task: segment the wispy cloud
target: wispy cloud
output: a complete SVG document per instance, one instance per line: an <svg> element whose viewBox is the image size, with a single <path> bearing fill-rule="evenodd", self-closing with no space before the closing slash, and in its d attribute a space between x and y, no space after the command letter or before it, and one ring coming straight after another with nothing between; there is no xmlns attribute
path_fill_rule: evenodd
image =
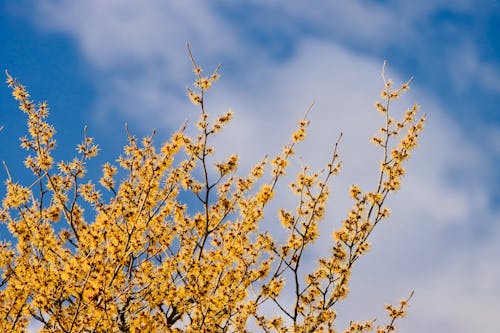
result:
<svg viewBox="0 0 500 333"><path fill-rule="evenodd" d="M176 67L181 66L183 58L178 55L188 40L208 54L216 51L227 50L228 46L237 44L230 28L212 12L208 4L204 2L180 2L166 3L162 1L148 1L140 2L132 0L120 1L116 0L106 1L91 0L83 2L61 1L42 1L36 4L39 14L35 19L39 19L39 26L45 29L59 31L73 35L90 63L101 69L106 70L123 67L128 68L135 65L141 67L153 64L160 66L166 63L170 72L175 72Z"/></svg>
<svg viewBox="0 0 500 333"><path fill-rule="evenodd" d="M453 81L455 85L459 90L464 91L471 89L478 89L483 90L500 95L500 69L496 64L481 59L476 47L469 42L467 42L462 45L450 55L450 61L454 70L452 72Z"/></svg>

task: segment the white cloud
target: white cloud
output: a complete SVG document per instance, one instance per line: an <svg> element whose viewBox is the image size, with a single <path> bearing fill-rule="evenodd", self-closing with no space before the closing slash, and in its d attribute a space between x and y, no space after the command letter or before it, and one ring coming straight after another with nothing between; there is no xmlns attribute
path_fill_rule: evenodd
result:
<svg viewBox="0 0 500 333"><path fill-rule="evenodd" d="M455 50L449 56L452 65L451 67L455 69L452 73L453 81L457 88L463 91L470 89L475 89L479 88L496 94L500 94L500 70L495 64L480 59L480 56L477 49L470 42L466 42Z"/></svg>
<svg viewBox="0 0 500 333"><path fill-rule="evenodd" d="M128 67L137 62L142 65L154 63L158 66L167 61L171 71L176 69L184 59L178 55L179 51L183 52L185 44L188 40L206 53L224 50L230 45L234 45L236 41L229 28L211 12L207 2L166 2L154 0L142 1L131 0L121 1L117 0L105 1L91 0L83 2L63 1L42 1L38 3L39 18L39 26L45 29L59 31L71 34L76 38L83 52L93 65L106 69L122 66Z"/></svg>
<svg viewBox="0 0 500 333"><path fill-rule="evenodd" d="M171 117L171 109L179 107L179 100L173 96L165 96L164 91L169 90L178 95L180 91L184 92L183 84L191 81L191 64L187 55L186 43L190 42L195 55L203 54L204 63L210 64L210 59L216 59L215 54L231 54L238 59L238 50L231 47L238 44L237 38L229 27L212 12L206 2L166 2L156 0L140 1L133 0L119 1L114 0L106 1L93 0L81 2L48 0L35 3L37 14L32 17L39 28L45 31L64 33L72 36L90 66L89 72L98 87L99 99L94 107L102 123L109 122L117 112L128 114L133 120L139 119L148 127L159 126L153 118L166 114L177 123L178 117ZM218 63L212 61L211 66L207 66L207 71L214 69Z"/></svg>
<svg viewBox="0 0 500 333"><path fill-rule="evenodd" d="M273 28L293 35L313 32L319 36L331 38L345 45L355 45L365 50L385 51L388 46L408 46L422 43L421 28L429 29L429 18L439 12L460 13L470 13L474 5L474 1L462 0L450 2L445 0L412 2L398 1L392 1L342 0L338 1L318 0L313 2L273 0L249 0L242 3L258 8L257 13L249 14L251 18L250 22L264 31L268 28ZM226 0L217 1L230 8L238 8L241 4Z"/></svg>
<svg viewBox="0 0 500 333"><path fill-rule="evenodd" d="M416 152L403 185L403 190L390 201L394 213L390 223L380 226L375 237L373 254L361 261L353 282L353 298L344 308L342 319L384 318L383 303L395 302L415 288L416 294L409 318L402 323L405 332L435 331L446 332L469 332L468 327L474 327L485 332L491 330L489 324L480 320L480 301L493 309L498 309L498 301L486 295L497 287L490 283L481 284L479 292L473 298L461 288L473 279L483 279L488 273L490 264L478 242L467 234L478 219L485 219L485 225L491 225L498 217L488 209L488 189L481 186L479 175L491 175L491 162L482 150L468 142L466 134L442 110L433 97L424 92L412 91L410 95L417 95L429 119L421 146ZM341 146L341 156L345 163L345 170L334 183L334 203L324 228L327 232L343 218L349 203L346 199L345 191L351 182L373 185L378 156L375 148L368 143L368 137L381 123L380 117L372 108L373 100L378 96L380 61L358 56L341 47L318 41L304 41L298 48L296 55L286 63L266 66L255 72L249 73L248 85L239 86L222 80L221 94L216 96L213 107L218 110L238 99L236 118L220 139L225 151L239 151L238 147L245 147L244 160L252 161L270 151L276 151L312 98L317 102L313 110L310 136L298 153L318 169L324 163L339 132L345 131ZM479 313L476 317L457 316L460 312L456 302L464 296L471 300L470 313ZM492 251L499 251L497 234L484 241ZM461 181L447 178L447 173L456 169L460 175L471 179ZM467 260L478 260L481 269L468 273ZM393 109L396 113L405 106L406 100ZM323 242L314 247L317 251L326 250ZM273 217L273 211L269 210L268 217ZM397 82L403 81L400 77L394 77Z"/></svg>
<svg viewBox="0 0 500 333"><path fill-rule="evenodd" d="M457 320L456 301L462 297L468 297L461 288L472 279L478 279L486 273L454 274L458 270L468 271L463 253L480 261L483 268L488 269L488 260L479 253L478 244L466 234L480 216L492 223L496 220L494 212L488 213L487 200L488 190L470 182L459 183L446 178L446 173L458 167L462 176L474 178L476 173L491 174L492 170L485 167L490 163L482 151L468 142L464 133L432 101L433 97L417 92L428 115L429 123L423 135L422 147L417 150L404 182L404 190L391 201L394 215L389 225L381 225L374 242L374 255L365 259L373 264L360 263L352 290L358 288L364 293L358 293L345 309L348 315L341 318L371 318L374 313L383 319L382 305L386 302L394 302L414 288L417 292L411 318L428 318L428 323L422 326L416 319L404 325L406 332L419 332L421 328L434 328L427 331L468 332L471 326L488 331L489 325L473 318L461 316ZM379 116L371 107L374 96L373 90L380 86L378 77L380 64L373 60L357 56L342 48L315 41L302 43L295 57L289 62L269 69L267 73L255 73L263 79L259 86L243 89L252 92L246 99L248 107L236 110L254 118L251 124L259 123L265 117L266 125L259 133L262 152L270 148L269 142L276 142L276 137L284 137L302 111L299 105L306 105L312 96L317 102L312 116L311 135L300 153L317 167L323 162L340 130L344 130L341 152L347 168L334 187L343 192L351 182L360 182L366 185L373 183L377 159L373 152L377 151L369 145L367 138L380 124ZM475 296L470 313L478 313L482 309L478 305L481 300L494 309L498 308L498 302L490 297L482 298L496 287L491 284L481 284L481 293ZM340 195L331 207L341 210L331 214L337 223L345 213L348 202ZM493 251L498 251L498 236L487 240ZM236 121L235 135L248 124ZM249 132L247 142L257 139ZM486 165L478 168L476 161L484 161ZM439 311L428 310L441 304ZM453 266L447 263L450 257L454 258ZM263 98L256 103L254 95ZM455 233L460 239L451 239ZM454 280L448 283L443 277ZM237 140L245 142L240 135ZM384 276L385 271L392 272Z"/></svg>

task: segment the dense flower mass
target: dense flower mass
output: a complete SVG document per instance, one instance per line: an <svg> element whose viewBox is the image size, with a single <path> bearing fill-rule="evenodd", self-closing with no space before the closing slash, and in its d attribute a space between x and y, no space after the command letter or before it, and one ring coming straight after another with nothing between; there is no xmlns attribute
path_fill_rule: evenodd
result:
<svg viewBox="0 0 500 333"><path fill-rule="evenodd" d="M83 142L77 145L78 156L66 161L55 161L52 153L55 146L55 130L47 121L49 111L47 103L34 104L24 86L7 74L7 83L27 118L27 136L21 137L21 147L28 151L24 164L33 174L33 181L25 186L8 174L0 217L11 233L12 243L0 242L0 332L23 332L31 322L37 321L45 332L337 332L336 305L348 296L353 265L370 249L369 237L378 224L389 216L385 198L400 188L405 171L404 166L417 143L425 118L417 119L418 105L413 106L398 120L390 116L390 103L408 89L410 81L396 89L384 78L383 102L376 102L375 107L384 117L384 126L372 141L381 148L383 158L376 188L366 191L354 184L349 191L354 204L340 225L333 232L329 254L318 259L313 271L304 272L303 266L309 247L319 238L319 225L324 217L330 192L328 184L341 168L336 142L330 161L322 172L313 172L304 165L289 186L297 198L296 210L278 209L277 219L282 227L279 237L259 228L266 207L283 190L278 180L286 174L297 145L305 139L309 122L306 114L281 152L272 158L259 161L245 177L238 174L238 155L231 155L222 161L214 162L211 140L232 118L232 110L212 120L206 111L204 102L207 92L219 78L219 68L206 77L189 50L195 73L195 88L187 90L190 100L199 107L198 135L187 136L184 125L159 147L154 144L153 135L139 140L127 131L128 141L116 163L104 163L99 181L85 179L87 163L98 154L99 148L84 130ZM389 324L376 326L374 321L351 322L343 332L394 332L396 320L405 315L409 301L405 298L398 307L387 304Z"/></svg>

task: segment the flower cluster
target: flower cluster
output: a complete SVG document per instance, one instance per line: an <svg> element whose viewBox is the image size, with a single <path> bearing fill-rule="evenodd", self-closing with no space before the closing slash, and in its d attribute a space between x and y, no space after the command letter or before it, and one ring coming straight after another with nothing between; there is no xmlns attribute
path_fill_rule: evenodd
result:
<svg viewBox="0 0 500 333"><path fill-rule="evenodd" d="M212 139L233 118L232 110L212 120L205 109L204 99L207 92L218 79L220 65L210 76L205 76L189 50L194 69L196 93L188 88L189 99L200 108L197 136L186 135L184 125L159 147L154 144L154 132L140 141L126 129L128 142L114 164L110 162L104 164L99 182L86 179L88 162L100 152L85 128L82 142L76 146L79 156L67 161L53 161L52 152L56 145L54 128L46 121L49 109L47 103L34 104L25 88L8 74L7 81L20 108L27 116L27 136L21 137L21 147L29 152L23 164L34 174L34 182L25 186L8 172L0 219L8 228L15 242L0 244L0 331L23 332L31 321L39 321L42 332L247 332L249 327L257 327L266 332L336 332L337 303L348 296L351 275L354 263L370 249L369 237L378 223L389 216L390 211L385 205L387 196L400 188L405 163L416 146L425 118L417 119L418 107L414 106L398 121L390 116L390 103L408 89L409 82L393 91L391 81L386 81L382 97L386 103L376 102L376 109L385 116L385 125L373 142L382 147L383 157L377 188L367 192L354 184L349 192L354 204L341 224L332 234L332 246L311 271L304 272L304 262L310 260L311 246L320 236L320 224L326 214L330 182L342 167L338 152L339 139L323 172L313 172L307 165L301 168L290 185L291 192L297 197L296 209L279 209L277 219L282 229L277 235L260 227L270 202L284 190L279 187L294 157L296 145L305 139L309 122L306 113L282 151L273 158L260 161L244 175L239 168L239 155L232 155L221 161L214 161ZM394 331L396 320L405 315L409 298L398 307L386 306L391 323L376 329L380 333ZM374 330L374 321L350 322L345 332L365 332Z"/></svg>
<svg viewBox="0 0 500 333"><path fill-rule="evenodd" d="M395 325L395 321L406 316L407 310L409 304L409 300L413 297L413 290L407 299L402 299L399 303L399 307L394 307L393 305L387 304L385 307L388 315L391 320L389 323L383 326L377 326L377 333L388 333L396 331L396 327Z"/></svg>

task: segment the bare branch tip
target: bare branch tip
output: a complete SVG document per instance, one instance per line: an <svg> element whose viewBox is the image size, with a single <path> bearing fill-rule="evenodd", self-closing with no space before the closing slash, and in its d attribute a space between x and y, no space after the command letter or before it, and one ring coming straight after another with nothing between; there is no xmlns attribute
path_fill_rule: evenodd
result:
<svg viewBox="0 0 500 333"><path fill-rule="evenodd" d="M307 118L308 115L313 108L315 103L315 101L313 100L307 109L304 115L304 118Z"/></svg>
<svg viewBox="0 0 500 333"><path fill-rule="evenodd" d="M179 130L179 132L184 132L187 126L189 120L190 119L186 118L181 126Z"/></svg>
<svg viewBox="0 0 500 333"><path fill-rule="evenodd" d="M384 60L383 63L381 75L384 81L384 83L386 83L385 72L386 67L387 63L387 60Z"/></svg>
<svg viewBox="0 0 500 333"><path fill-rule="evenodd" d="M186 43L186 49L187 47L188 54L192 63L195 68L198 68L198 66L195 60L191 50L189 42Z"/></svg>
<svg viewBox="0 0 500 333"><path fill-rule="evenodd" d="M6 171L8 178L8 179L10 182L12 178L9 170L7 165L5 161L2 161L4 167Z"/></svg>

